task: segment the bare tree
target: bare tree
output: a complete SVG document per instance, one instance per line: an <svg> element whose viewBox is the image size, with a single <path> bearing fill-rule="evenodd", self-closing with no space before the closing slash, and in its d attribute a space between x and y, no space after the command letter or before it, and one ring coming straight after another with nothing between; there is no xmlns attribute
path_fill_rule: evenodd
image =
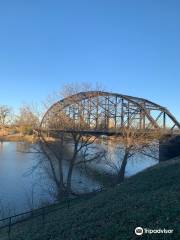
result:
<svg viewBox="0 0 180 240"><path fill-rule="evenodd" d="M77 83L73 82L69 84L65 84L62 89L61 91L60 89L60 95L65 98L78 93L78 92L82 92L91 91L93 88L92 84L87 82ZM97 88L96 89L97 91Z"/></svg>
<svg viewBox="0 0 180 240"><path fill-rule="evenodd" d="M96 137L89 135L85 135L81 133L71 133L73 142L73 152L71 158L69 158L69 168L67 178L67 190L68 196L72 191L72 186L71 188L73 168L79 165L84 165L84 166L86 170L86 164L99 159L103 158L104 154L105 154L104 150L97 148L99 147L94 146L93 152L90 152L90 149L93 144L97 138L98 137Z"/></svg>
<svg viewBox="0 0 180 240"><path fill-rule="evenodd" d="M0 127L3 129L10 123L12 119L12 114L11 116L12 111L13 110L9 107L5 105L1 105L0 108Z"/></svg>
<svg viewBox="0 0 180 240"><path fill-rule="evenodd" d="M120 154L120 160L117 164L108 159L106 159L106 163L111 167L116 170L117 176L116 183L120 183L124 181L126 167L128 162L135 154L140 153L147 155L150 157L153 157L157 159L156 157L158 142L162 135L162 131L157 129L158 130L152 131L139 131L138 128L134 127L125 127L121 129L121 136L117 137L118 145L121 151Z"/></svg>
<svg viewBox="0 0 180 240"><path fill-rule="evenodd" d="M47 172L49 177L55 184L57 192L56 197L59 200L68 197L72 194L76 194L72 188L72 178L73 172L75 168L84 167L84 170L86 170L86 164L90 163L93 161L101 159L105 155L105 151L94 146L93 144L97 138L89 135L84 135L80 133L72 133L74 132L66 134L62 133L60 138L52 142L47 141L41 134L41 143L40 141L42 152L46 154L46 158L49 164L49 167L46 167ZM68 165L67 173L65 173L63 168L65 161ZM89 149L93 146L93 152ZM67 146L68 142L70 143L69 146ZM50 171L48 170L50 166Z"/></svg>
<svg viewBox="0 0 180 240"><path fill-rule="evenodd" d="M73 82L63 85L63 87L57 91L54 91L51 95L50 93L42 104L44 107L44 111L45 111L53 104L61 99L65 98L80 92L93 91L91 90L102 91L106 88L100 83L98 82L97 81L95 85L91 85L93 84L89 82L80 82L82 83L76 82Z"/></svg>
<svg viewBox="0 0 180 240"><path fill-rule="evenodd" d="M54 133L53 138L54 136L55 141L49 143L42 133L41 138L42 142L42 146L48 155L47 157L50 164L51 170L51 175L57 187L58 191L58 198L62 198L62 196L69 196L72 192L72 179L73 171L76 166L84 165L84 167L87 162L91 162L102 157L104 153L102 149L94 152L90 154L88 151L89 147L95 142L96 138L97 137L82 133L84 132L82 131L87 128L88 125L81 115L79 121L75 121L74 118L69 117L66 113L62 107L62 110L57 109L57 112L52 112L51 119L49 125L49 129L62 129L61 138L59 134ZM76 95L77 92L82 91L88 91L92 90L90 84L69 84L64 86L63 90L61 91L61 95L65 98L71 96L71 103L75 103L78 102L78 98ZM63 171L63 162L65 159L68 164L68 172L66 177ZM71 144L71 149L68 154L63 151L69 147L68 142L72 143ZM78 104L78 109L81 113L83 106ZM56 158L57 162L53 162L52 155ZM46 150L49 148L50 152Z"/></svg>
<svg viewBox="0 0 180 240"><path fill-rule="evenodd" d="M24 104L20 109L20 111L19 115L17 117L16 121L16 125L18 125L22 134L32 134L33 129L39 127L39 113L37 109L34 105Z"/></svg>

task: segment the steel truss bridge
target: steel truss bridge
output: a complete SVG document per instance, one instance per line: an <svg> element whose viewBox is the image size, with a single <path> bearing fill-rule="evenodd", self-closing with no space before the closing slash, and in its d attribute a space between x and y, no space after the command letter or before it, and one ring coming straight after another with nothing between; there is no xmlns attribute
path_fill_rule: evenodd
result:
<svg viewBox="0 0 180 240"><path fill-rule="evenodd" d="M180 124L170 111L164 107L148 100L142 98L129 96L115 93L98 91L89 91L87 92L81 92L63 99L52 105L45 114L41 122L40 127L41 133L42 131L57 132L80 132L86 134L112 135L121 134L123 128L134 128L140 131L153 131L159 129L163 129L171 132L172 133L180 132Z"/></svg>

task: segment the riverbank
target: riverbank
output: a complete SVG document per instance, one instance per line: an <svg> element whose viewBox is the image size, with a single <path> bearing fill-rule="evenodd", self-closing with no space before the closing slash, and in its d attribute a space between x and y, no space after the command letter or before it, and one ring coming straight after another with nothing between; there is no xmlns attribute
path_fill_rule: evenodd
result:
<svg viewBox="0 0 180 240"><path fill-rule="evenodd" d="M14 134L10 135L12 134L1 136L0 137L0 141L3 142L7 141L8 143L8 141L13 142L23 142L23 141L27 142L34 143L38 140L36 136L34 135L21 135L18 133L19 134Z"/></svg>
<svg viewBox="0 0 180 240"><path fill-rule="evenodd" d="M125 240L129 239L133 240L137 239L134 230L137 226L150 229L170 229L174 230L174 234L163 234L153 235L146 234L145 239L179 239L180 235L179 217L180 201L180 193L179 189L180 183L180 157L172 161L161 163L142 172L128 179L123 183L113 188L110 188L94 197L85 201L79 200L76 204L70 205L69 209L65 208L57 211L46 216L44 226L39 219L19 224L16 228L14 225L12 234L14 240L18 239L27 240L46 240L50 239L55 240L59 239L66 240L70 239L74 240L93 239L111 240L113 239Z"/></svg>

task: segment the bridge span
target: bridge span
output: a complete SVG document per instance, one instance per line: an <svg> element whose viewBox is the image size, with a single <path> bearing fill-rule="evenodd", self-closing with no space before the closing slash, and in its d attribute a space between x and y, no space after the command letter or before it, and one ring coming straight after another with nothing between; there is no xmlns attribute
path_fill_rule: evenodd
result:
<svg viewBox="0 0 180 240"><path fill-rule="evenodd" d="M87 92L81 92L65 98L53 104L43 116L40 126L40 132L46 132L59 134L63 132L70 133L77 133L95 135L106 135L110 136L121 135L123 128L129 128L136 129L137 134L143 132L148 133L160 130L164 131L167 141L162 140L162 145L166 146L167 150L169 139L172 139L175 135L174 139L179 139L180 133L180 123L168 109L147 99L115 93L98 91L89 91ZM171 146L173 141L170 141L169 147ZM175 147L180 149L179 144ZM180 155L180 150L178 152Z"/></svg>
<svg viewBox="0 0 180 240"><path fill-rule="evenodd" d="M125 127L133 127L139 130L145 130L143 131L158 129L165 129L174 133L180 130L180 124L170 111L166 108L143 98L134 97L115 93L95 91L90 91L88 92L81 92L63 99L57 102L50 107L45 114L41 122L40 129L44 130L71 131L75 130L78 131L106 133L110 132L115 134Z"/></svg>

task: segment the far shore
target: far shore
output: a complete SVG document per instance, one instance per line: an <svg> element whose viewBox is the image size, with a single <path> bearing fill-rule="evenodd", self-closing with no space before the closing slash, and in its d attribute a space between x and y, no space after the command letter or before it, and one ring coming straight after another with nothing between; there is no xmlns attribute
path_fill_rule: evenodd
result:
<svg viewBox="0 0 180 240"><path fill-rule="evenodd" d="M37 137L33 135L24 135L16 134L12 134L10 135L6 135L0 136L0 141L8 141L17 142L22 141L29 142L33 143L37 141Z"/></svg>

